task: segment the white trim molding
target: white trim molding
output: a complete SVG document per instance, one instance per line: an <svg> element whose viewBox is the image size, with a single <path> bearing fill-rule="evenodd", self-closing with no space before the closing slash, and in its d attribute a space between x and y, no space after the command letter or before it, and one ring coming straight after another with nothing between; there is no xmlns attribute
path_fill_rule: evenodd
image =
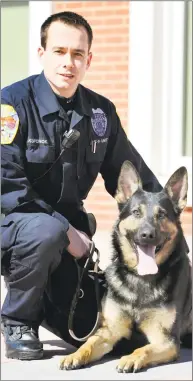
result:
<svg viewBox="0 0 193 381"><path fill-rule="evenodd" d="M152 143L151 139L152 125L152 82L153 78L152 74L153 70L153 18L154 6L152 1L130 1L130 8L129 33L129 87L128 91L129 97L128 101L129 107L129 124L128 128L129 132L129 138L149 166L151 166L151 147Z"/></svg>
<svg viewBox="0 0 193 381"><path fill-rule="evenodd" d="M130 1L130 32L129 55L129 138L149 166L158 178L160 182L164 185L170 175L180 166L186 164L191 182L192 175L191 158L186 158L182 156L183 133L184 69L184 57L185 5L183 1L146 1L140 2ZM192 205L191 185L188 197L188 204Z"/></svg>
<svg viewBox="0 0 193 381"><path fill-rule="evenodd" d="M29 75L37 74L41 72L42 68L38 57L37 50L40 45L40 29L42 24L46 19L48 17L52 14L52 1L29 1Z"/></svg>

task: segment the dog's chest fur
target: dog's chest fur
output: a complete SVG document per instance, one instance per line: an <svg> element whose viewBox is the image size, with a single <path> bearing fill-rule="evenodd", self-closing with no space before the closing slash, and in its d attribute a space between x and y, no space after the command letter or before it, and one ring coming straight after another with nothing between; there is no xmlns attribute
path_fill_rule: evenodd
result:
<svg viewBox="0 0 193 381"><path fill-rule="evenodd" d="M166 290L168 285L168 280L164 278L164 282L160 285L152 281L148 281L151 276L145 277L146 278L139 277L132 273L127 271L126 267L115 266L113 262L106 270L106 277L108 285L108 293L107 297L111 298L118 304L120 309L130 316L135 322L139 322L146 311L151 308L157 308L164 307L167 301L167 294Z"/></svg>

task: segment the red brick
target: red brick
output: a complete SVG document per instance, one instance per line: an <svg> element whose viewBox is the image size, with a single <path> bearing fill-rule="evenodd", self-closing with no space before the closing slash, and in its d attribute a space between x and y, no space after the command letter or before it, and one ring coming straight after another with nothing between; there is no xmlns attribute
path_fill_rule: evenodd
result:
<svg viewBox="0 0 193 381"><path fill-rule="evenodd" d="M107 8L99 9L100 10L96 9L95 11L95 15L106 18L107 16L107 19L109 15L113 15L114 16L116 15L117 17L122 16L122 15L127 17L127 12L128 12L127 8L120 9L119 7L112 7L110 10L109 7L105 7Z"/></svg>
<svg viewBox="0 0 193 381"><path fill-rule="evenodd" d="M105 5L104 3L106 2L102 1L82 1L83 7L83 8L90 9L94 8L95 9L103 7Z"/></svg>
<svg viewBox="0 0 193 381"><path fill-rule="evenodd" d="M119 26L120 27L116 26L116 30L113 24L111 23L110 27L107 27L106 25L102 27L100 26L97 28L95 28L95 33L94 31L95 36L97 34L101 35L101 34L106 37L106 36L114 34L115 35L117 35L117 33L121 35L121 34L125 34L127 32L127 28L119 25Z"/></svg>

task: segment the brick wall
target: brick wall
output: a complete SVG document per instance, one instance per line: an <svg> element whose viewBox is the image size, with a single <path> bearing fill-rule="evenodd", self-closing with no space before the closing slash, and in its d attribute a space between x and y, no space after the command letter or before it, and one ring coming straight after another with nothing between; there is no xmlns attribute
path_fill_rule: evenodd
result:
<svg viewBox="0 0 193 381"><path fill-rule="evenodd" d="M92 47L93 57L92 63L90 68L86 75L83 85L109 98L115 104L124 129L127 131L128 125L128 50L129 36L128 32L129 18L129 1L65 1L57 2L53 1L53 13L68 10L76 12L85 17L90 24L93 30L94 38ZM85 203L86 210L94 212L99 229L110 229L113 224L117 214L117 206L114 200L105 190L101 176L99 176Z"/></svg>

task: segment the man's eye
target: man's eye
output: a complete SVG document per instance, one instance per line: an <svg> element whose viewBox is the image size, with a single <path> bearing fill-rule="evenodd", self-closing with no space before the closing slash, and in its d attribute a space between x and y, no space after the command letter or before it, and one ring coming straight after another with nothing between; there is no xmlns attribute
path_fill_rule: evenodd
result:
<svg viewBox="0 0 193 381"><path fill-rule="evenodd" d="M55 50L54 53L61 54L62 54L62 51L60 50Z"/></svg>

